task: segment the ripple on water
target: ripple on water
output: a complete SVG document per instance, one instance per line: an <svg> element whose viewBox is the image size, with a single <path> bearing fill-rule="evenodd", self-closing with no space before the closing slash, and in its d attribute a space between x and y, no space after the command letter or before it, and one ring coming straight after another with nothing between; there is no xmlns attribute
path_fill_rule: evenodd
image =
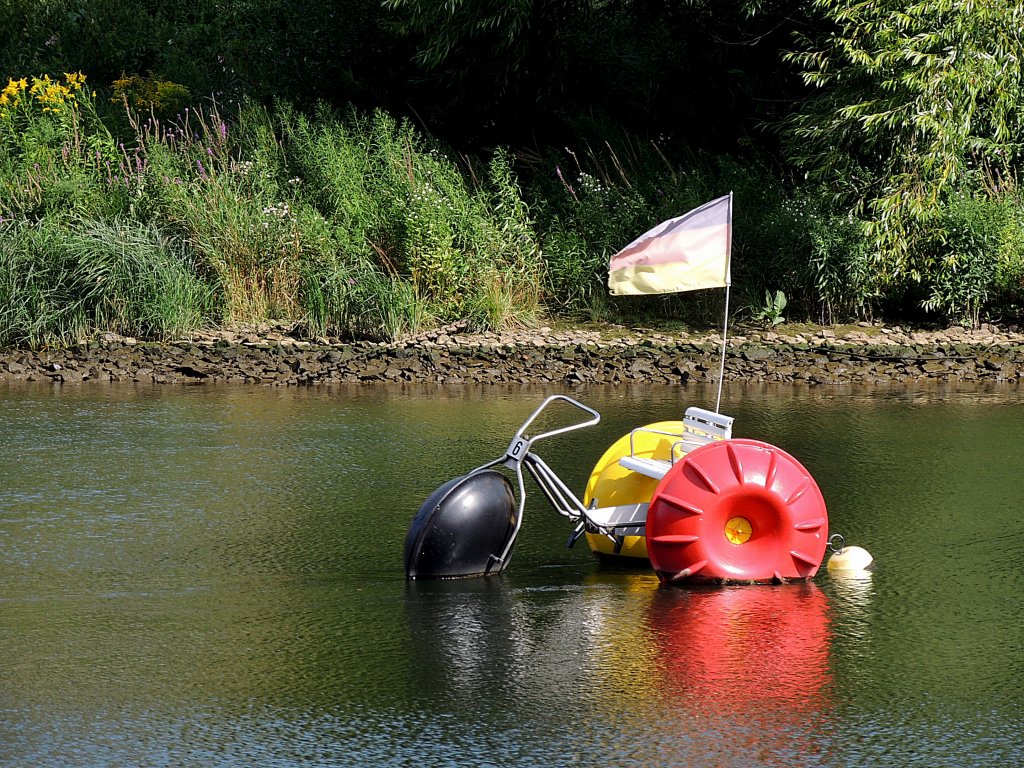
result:
<svg viewBox="0 0 1024 768"><path fill-rule="evenodd" d="M1024 652L1019 642L1024 544L1017 513L1024 415L1015 392L976 397L857 393L831 398L806 390L741 390L726 398L740 433L777 443L811 469L829 503L831 527L876 556L876 572L868 579L746 589L661 589L652 573L599 568L584 549L565 550L566 522L531 502L510 571L500 578L406 584L400 557L407 525L422 499L442 481L499 455L542 392L446 390L444 398L407 390L287 392L240 388L176 390L99 388L60 393L26 389L3 393L0 502L0 764L13 766L218 765L718 765L722 766L1015 765L1024 762L1018 743ZM607 444L641 421L673 417L705 391L646 387L586 390L578 395L606 416L599 427L553 440L541 453L576 489Z"/></svg>

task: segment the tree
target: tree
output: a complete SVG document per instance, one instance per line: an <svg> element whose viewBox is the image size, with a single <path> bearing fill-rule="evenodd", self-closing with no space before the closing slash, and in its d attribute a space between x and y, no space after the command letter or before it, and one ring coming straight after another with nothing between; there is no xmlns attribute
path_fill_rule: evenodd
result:
<svg viewBox="0 0 1024 768"><path fill-rule="evenodd" d="M918 280L932 268L937 251L926 246L930 228L948 197L966 192L1000 193L1020 161L1024 131L1024 5L1006 0L923 0L910 4L896 0L815 0L814 6L821 15L823 34L801 38L799 50L786 54L815 92L788 124L789 157L812 176L830 185L843 203L866 217L878 267L889 280Z"/></svg>
<svg viewBox="0 0 1024 768"><path fill-rule="evenodd" d="M793 25L803 23L805 4L794 0L451 0L385 0L385 6L396 13L404 35L415 42L425 95L419 104L436 118L464 126L492 124L491 139L514 143L546 140L556 144L596 128L596 134L610 126L645 136L671 135L692 146L730 151L740 139L751 141L757 124L768 119L800 84L778 57ZM771 140L762 133L756 140Z"/></svg>

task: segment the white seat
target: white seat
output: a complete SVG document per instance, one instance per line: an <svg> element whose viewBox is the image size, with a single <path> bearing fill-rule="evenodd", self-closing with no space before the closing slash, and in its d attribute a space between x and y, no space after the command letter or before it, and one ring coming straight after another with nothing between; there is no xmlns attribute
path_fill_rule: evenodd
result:
<svg viewBox="0 0 1024 768"><path fill-rule="evenodd" d="M643 535L648 507L648 502L638 503L588 509L585 516L588 523L599 530L607 532L614 532L619 535Z"/></svg>
<svg viewBox="0 0 1024 768"><path fill-rule="evenodd" d="M646 476L657 479L662 479L674 463L667 460L662 460L629 456L624 456L619 459L620 466Z"/></svg>
<svg viewBox="0 0 1024 768"><path fill-rule="evenodd" d="M620 466L643 475L661 480L673 465L676 459L703 445L718 440L726 440L731 438L734 418L696 407L691 407L685 410L682 433L670 433L643 427L633 430L631 434L631 454L618 459ZM639 432L645 432L677 438L670 448L670 456L666 459L656 459L636 456L633 447L633 435Z"/></svg>

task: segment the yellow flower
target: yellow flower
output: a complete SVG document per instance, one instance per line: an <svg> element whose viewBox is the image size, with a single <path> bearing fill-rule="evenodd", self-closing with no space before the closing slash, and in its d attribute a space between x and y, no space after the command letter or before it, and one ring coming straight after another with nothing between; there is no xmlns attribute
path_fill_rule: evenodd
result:
<svg viewBox="0 0 1024 768"><path fill-rule="evenodd" d="M34 95L38 94L48 87L49 87L52 82L49 75L45 75L41 78L33 76L31 88L29 88L29 92Z"/></svg>
<svg viewBox="0 0 1024 768"><path fill-rule="evenodd" d="M21 103L21 93L24 89L27 83L24 79L20 80L9 79L8 83L0 93L0 105L9 105L15 108Z"/></svg>
<svg viewBox="0 0 1024 768"><path fill-rule="evenodd" d="M75 73L63 73L68 86L76 91L80 90L83 87L86 76L80 72Z"/></svg>

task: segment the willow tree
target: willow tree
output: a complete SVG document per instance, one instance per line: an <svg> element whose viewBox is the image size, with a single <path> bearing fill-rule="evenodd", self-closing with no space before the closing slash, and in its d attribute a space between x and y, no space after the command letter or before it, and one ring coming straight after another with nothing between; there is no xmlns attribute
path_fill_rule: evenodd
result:
<svg viewBox="0 0 1024 768"><path fill-rule="evenodd" d="M814 92L788 124L790 158L838 193L840 200L864 216L881 278L891 281L919 280L934 266L935 250L923 246L945 202L954 194L997 194L1005 190L1021 157L1024 134L1024 4L1002 0L921 0L909 4L900 0L815 0L815 8L822 14L821 34L802 37L797 51L786 54Z"/></svg>

